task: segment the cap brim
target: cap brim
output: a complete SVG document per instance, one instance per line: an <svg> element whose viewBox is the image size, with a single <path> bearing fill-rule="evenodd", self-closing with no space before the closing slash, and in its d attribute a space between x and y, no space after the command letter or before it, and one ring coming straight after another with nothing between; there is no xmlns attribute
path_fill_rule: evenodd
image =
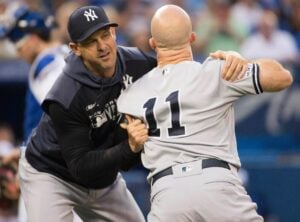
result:
<svg viewBox="0 0 300 222"><path fill-rule="evenodd" d="M77 42L81 42L85 40L91 35L98 30L102 29L108 26L116 27L119 25L116 23L100 23L94 26L80 37L80 38L75 41Z"/></svg>

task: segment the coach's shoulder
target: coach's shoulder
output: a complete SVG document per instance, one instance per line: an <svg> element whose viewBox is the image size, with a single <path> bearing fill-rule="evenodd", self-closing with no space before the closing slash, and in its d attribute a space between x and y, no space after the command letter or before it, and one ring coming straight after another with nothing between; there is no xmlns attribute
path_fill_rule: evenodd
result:
<svg viewBox="0 0 300 222"><path fill-rule="evenodd" d="M118 46L118 53L126 59L130 60L131 59L137 59L143 57L143 55L139 49L135 47L128 47L122 46Z"/></svg>

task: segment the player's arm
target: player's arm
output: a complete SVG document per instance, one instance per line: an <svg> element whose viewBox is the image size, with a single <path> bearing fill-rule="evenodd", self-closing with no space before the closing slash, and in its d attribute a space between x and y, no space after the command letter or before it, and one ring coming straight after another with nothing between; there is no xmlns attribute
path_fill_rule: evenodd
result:
<svg viewBox="0 0 300 222"><path fill-rule="evenodd" d="M274 92L282 90L288 87L292 84L293 80L293 78L289 70L285 69L281 64L274 60L270 59L260 59L253 62L257 63L259 68L259 76L260 84L263 90L263 91L270 92Z"/></svg>
<svg viewBox="0 0 300 222"><path fill-rule="evenodd" d="M225 59L225 63L222 70L222 75L225 80L230 81L234 81L243 77L246 72L249 63L254 63L258 64L259 73L259 83L263 91L269 92L273 92L282 90L286 88L292 84L293 80L291 73L286 69L278 62L272 59L259 59L255 61L251 61L244 58L236 52L232 51L216 51L218 52L211 53L210 56L217 59Z"/></svg>

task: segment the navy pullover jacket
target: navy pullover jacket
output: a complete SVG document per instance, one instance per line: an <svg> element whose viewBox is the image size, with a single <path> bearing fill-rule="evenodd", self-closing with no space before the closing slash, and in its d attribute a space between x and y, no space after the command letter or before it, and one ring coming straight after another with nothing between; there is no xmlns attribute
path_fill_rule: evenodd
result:
<svg viewBox="0 0 300 222"><path fill-rule="evenodd" d="M119 115L116 105L116 101L124 84L135 80L156 66L156 61L154 57L145 54L136 48L118 47L116 69L113 77L106 79L97 76L89 72L84 65L81 59L72 53L66 59L66 65L62 74L51 89L42 105L45 112L38 126L33 132L26 149L26 158L31 165L40 172L44 172L52 174L62 179L88 188L97 189L107 187L113 183L120 169L127 170L133 165L140 161L139 155L132 152L128 144L127 133L125 130L121 129L117 122Z"/></svg>

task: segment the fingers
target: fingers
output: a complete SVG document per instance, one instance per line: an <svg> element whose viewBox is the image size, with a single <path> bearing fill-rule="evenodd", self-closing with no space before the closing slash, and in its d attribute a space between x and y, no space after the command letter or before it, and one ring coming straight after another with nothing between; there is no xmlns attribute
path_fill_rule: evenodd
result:
<svg viewBox="0 0 300 222"><path fill-rule="evenodd" d="M125 114L125 119L127 120L124 120L124 121L120 123L121 128L126 129L127 129L127 126L128 124L133 122L134 118L127 114Z"/></svg>
<svg viewBox="0 0 300 222"><path fill-rule="evenodd" d="M128 119L128 124L120 124L122 128L126 129L128 133L128 142L130 147L132 151L136 153L141 151L143 147L143 145L148 139L148 130L145 123L141 122L143 121L139 119L135 119L127 115L126 114L127 121Z"/></svg>
<svg viewBox="0 0 300 222"><path fill-rule="evenodd" d="M133 138L137 143L144 143L145 141L145 137L147 140L148 136L148 129L147 129L145 124L139 119L136 119L127 125L127 129L129 136Z"/></svg>
<svg viewBox="0 0 300 222"><path fill-rule="evenodd" d="M133 119L130 115L126 114L125 116L129 124L133 122L134 118Z"/></svg>
<svg viewBox="0 0 300 222"><path fill-rule="evenodd" d="M127 129L127 124L125 123L121 123L120 126L121 128L126 129Z"/></svg>
<svg viewBox="0 0 300 222"><path fill-rule="evenodd" d="M243 65L239 63L240 64L236 64L235 68L232 72L231 78L230 76L228 80L228 81L233 82L236 80L238 80L238 76L239 76L242 70L243 66Z"/></svg>
<svg viewBox="0 0 300 222"><path fill-rule="evenodd" d="M215 59L226 59L226 53L223 51L219 50L215 52L209 54L209 56Z"/></svg>
<svg viewBox="0 0 300 222"><path fill-rule="evenodd" d="M233 82L239 79L241 79L246 71L248 61L245 59L238 53L234 51L225 51L219 50L217 51L212 53L211 52L209 56L215 59L221 59L225 60L225 62L221 73L223 78L228 81Z"/></svg>
<svg viewBox="0 0 300 222"><path fill-rule="evenodd" d="M240 73L242 69L241 59L233 56L229 55L225 61L225 63L224 67L222 71L222 75L225 80L229 81L233 81L237 79L237 77Z"/></svg>
<svg viewBox="0 0 300 222"><path fill-rule="evenodd" d="M238 79L242 79L244 76L246 72L248 67L248 63L247 62L244 66L243 64L242 70L238 76Z"/></svg>
<svg viewBox="0 0 300 222"><path fill-rule="evenodd" d="M232 69L232 64L233 60L232 57L228 56L227 57L221 73L223 78L226 80L228 80L230 78L232 70L229 69Z"/></svg>
<svg viewBox="0 0 300 222"><path fill-rule="evenodd" d="M209 56L215 59L221 59L225 60L225 63L222 70L222 77L227 80L228 78L229 80L231 76L230 71L232 70L230 70L233 59L230 55L229 57L229 53L227 53L224 51L219 50L215 52L209 54Z"/></svg>
<svg viewBox="0 0 300 222"><path fill-rule="evenodd" d="M232 82L237 80L241 78L242 76L243 70L245 70L247 66L247 60L243 59L245 58L238 57L234 55L228 55L225 61L225 63L222 72L222 77L226 80Z"/></svg>

